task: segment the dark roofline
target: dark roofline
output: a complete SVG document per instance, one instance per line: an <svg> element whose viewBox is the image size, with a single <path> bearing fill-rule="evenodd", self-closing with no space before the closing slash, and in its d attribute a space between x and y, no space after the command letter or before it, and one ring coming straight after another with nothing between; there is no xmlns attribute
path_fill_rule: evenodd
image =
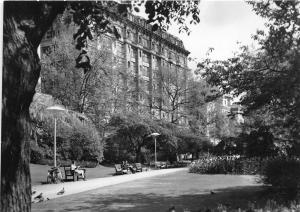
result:
<svg viewBox="0 0 300 212"><path fill-rule="evenodd" d="M187 56L191 53L183 47L180 46L175 44L169 40L165 38L162 37L162 34L162 33L166 33L165 34L172 37L183 44L182 40L176 37L171 34L164 31L160 28L158 30L161 34L161 35L158 35L157 32L151 31L152 25L146 23L146 19L143 18L139 16L134 15L130 13L127 14L134 16L132 17L140 19L144 21L148 27L145 27L133 21L129 20L128 16L124 19L123 17L123 19L115 13L114 12L109 10L105 10L109 15L113 15L116 19L123 23L128 23L135 27L140 29L146 33L144 34L148 34L154 37L158 40L162 40L163 41L169 46L170 46L180 52L181 52Z"/></svg>

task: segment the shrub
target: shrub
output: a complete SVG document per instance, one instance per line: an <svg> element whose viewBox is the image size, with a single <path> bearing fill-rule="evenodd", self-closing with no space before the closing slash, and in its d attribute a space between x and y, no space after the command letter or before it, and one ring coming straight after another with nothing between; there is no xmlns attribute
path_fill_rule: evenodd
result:
<svg viewBox="0 0 300 212"><path fill-rule="evenodd" d="M57 160L75 160L79 161L83 160L88 161L100 161L103 157L104 142L95 126L90 119L83 114L73 111L70 113L61 113L57 120L58 127L57 128ZM36 94L30 108L30 114L32 119L33 127L32 136L35 140L37 144L33 144L38 147L31 147L32 151L32 162L36 162L42 159L53 159L53 128L54 114L45 108L57 103L51 95Z"/></svg>
<svg viewBox="0 0 300 212"><path fill-rule="evenodd" d="M190 172L194 173L207 174L247 174L251 175L256 174L261 174L269 158L262 159L257 157L251 158L240 158L221 156L217 156L219 157L207 157L200 159L194 163L190 165Z"/></svg>
<svg viewBox="0 0 300 212"><path fill-rule="evenodd" d="M229 159L225 157L207 157L209 158L204 158L197 161L197 162L190 165L189 171L193 173L208 174L221 174L234 173L237 171L236 168L236 160L232 159L233 158Z"/></svg>
<svg viewBox="0 0 300 212"><path fill-rule="evenodd" d="M271 160L267 163L263 172L263 176L262 178L264 183L269 184L271 184L273 187L286 190L290 194L295 195L297 194L297 190L299 186L300 180L300 162L298 159L288 158L290 159L284 158L280 158Z"/></svg>
<svg viewBox="0 0 300 212"><path fill-rule="evenodd" d="M30 158L31 162L30 160L31 163L36 163L42 159L44 158L44 154L42 150L38 148L34 149L31 149Z"/></svg>
<svg viewBox="0 0 300 212"><path fill-rule="evenodd" d="M98 161L81 161L77 163L78 166L86 168L94 168L98 165Z"/></svg>
<svg viewBox="0 0 300 212"><path fill-rule="evenodd" d="M42 148L38 146L35 144L31 144L30 158L30 162L33 163L39 163L37 162L44 158L45 154Z"/></svg>
<svg viewBox="0 0 300 212"><path fill-rule="evenodd" d="M53 166L53 162L54 164L53 159L42 159L38 161L37 160L37 164L44 165Z"/></svg>

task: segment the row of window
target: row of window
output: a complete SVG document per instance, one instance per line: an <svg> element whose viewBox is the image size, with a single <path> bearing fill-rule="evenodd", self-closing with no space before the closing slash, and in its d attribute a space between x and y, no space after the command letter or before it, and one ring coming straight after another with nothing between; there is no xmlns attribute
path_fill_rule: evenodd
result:
<svg viewBox="0 0 300 212"><path fill-rule="evenodd" d="M152 26L148 24L147 24L145 20L138 18L137 17L132 15L128 15L128 19L135 22L144 27L150 30L151 30ZM170 35L166 33L163 33L161 34L164 39L168 39L169 40L176 45L181 46L179 47L183 47L183 45L182 41L177 39L171 35ZM131 32L133 36L136 33L134 33L130 30L128 30L127 33L127 37L130 37L128 36ZM160 34L159 31L157 31L153 33Z"/></svg>
<svg viewBox="0 0 300 212"><path fill-rule="evenodd" d="M185 64L185 60L183 56L178 56L180 55L175 56L175 53L171 51L169 51L165 48L161 47L158 43L154 42L152 42L152 47L151 44L150 39L147 37L143 37L140 35L138 36L129 31L128 30L127 35L128 39L138 43L145 47L146 48L152 48L155 52L160 53L162 53L162 55L172 60L176 60L175 59L179 62L183 64Z"/></svg>
<svg viewBox="0 0 300 212"><path fill-rule="evenodd" d="M151 58L150 54L149 54L145 52L139 51L139 56L142 57L142 61L145 63L150 64L150 60ZM134 60L137 59L137 49L133 47L129 47L129 50L130 58ZM157 69L158 67L158 63L159 65L161 60L154 56L153 57L153 65L154 69ZM162 60L163 61L162 66L167 66L169 63L169 68L173 68L174 64L173 66L172 63ZM170 54L171 59L172 58L174 58L174 53ZM183 58L182 59L183 61Z"/></svg>

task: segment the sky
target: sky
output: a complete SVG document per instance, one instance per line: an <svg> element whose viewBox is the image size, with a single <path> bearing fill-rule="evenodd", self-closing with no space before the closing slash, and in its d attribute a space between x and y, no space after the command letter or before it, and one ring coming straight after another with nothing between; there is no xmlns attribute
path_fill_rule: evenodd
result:
<svg viewBox="0 0 300 212"><path fill-rule="evenodd" d="M264 29L264 20L255 14L250 5L243 1L216 1L202 0L200 3L200 23L196 25L189 25L191 32L189 36L185 33L178 34L178 27L175 25L171 25L168 32L182 39L186 49L191 52L190 57L199 59L204 58L209 48L213 46L214 50L211 54L210 57L214 59L226 59L232 56L233 52L237 50L237 42L241 42L241 44L250 45L255 45L251 37L255 33L257 29ZM195 68L195 63L189 63L190 68Z"/></svg>

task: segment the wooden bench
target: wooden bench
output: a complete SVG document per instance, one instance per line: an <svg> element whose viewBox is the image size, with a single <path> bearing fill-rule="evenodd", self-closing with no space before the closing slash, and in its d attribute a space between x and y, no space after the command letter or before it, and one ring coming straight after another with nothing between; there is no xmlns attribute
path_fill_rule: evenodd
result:
<svg viewBox="0 0 300 212"><path fill-rule="evenodd" d="M79 175L78 173L71 169L71 166L64 166L65 180L66 182L68 179L68 177L71 177L74 182L76 180L77 182L80 178L81 179L85 180L86 178L86 169L79 168L81 169L78 170L83 170L84 172L84 176Z"/></svg>
<svg viewBox="0 0 300 212"><path fill-rule="evenodd" d="M162 161L160 165L160 167L161 169L166 168L167 168L167 162Z"/></svg>
<svg viewBox="0 0 300 212"><path fill-rule="evenodd" d="M128 173L128 169L123 169L121 165L122 164L115 164L115 167L116 175L124 174Z"/></svg>
<svg viewBox="0 0 300 212"><path fill-rule="evenodd" d="M136 172L142 172L142 167L141 163L135 163L135 166Z"/></svg>
<svg viewBox="0 0 300 212"><path fill-rule="evenodd" d="M154 164L155 167L157 168L161 168L161 166L162 162L158 161L157 160Z"/></svg>

